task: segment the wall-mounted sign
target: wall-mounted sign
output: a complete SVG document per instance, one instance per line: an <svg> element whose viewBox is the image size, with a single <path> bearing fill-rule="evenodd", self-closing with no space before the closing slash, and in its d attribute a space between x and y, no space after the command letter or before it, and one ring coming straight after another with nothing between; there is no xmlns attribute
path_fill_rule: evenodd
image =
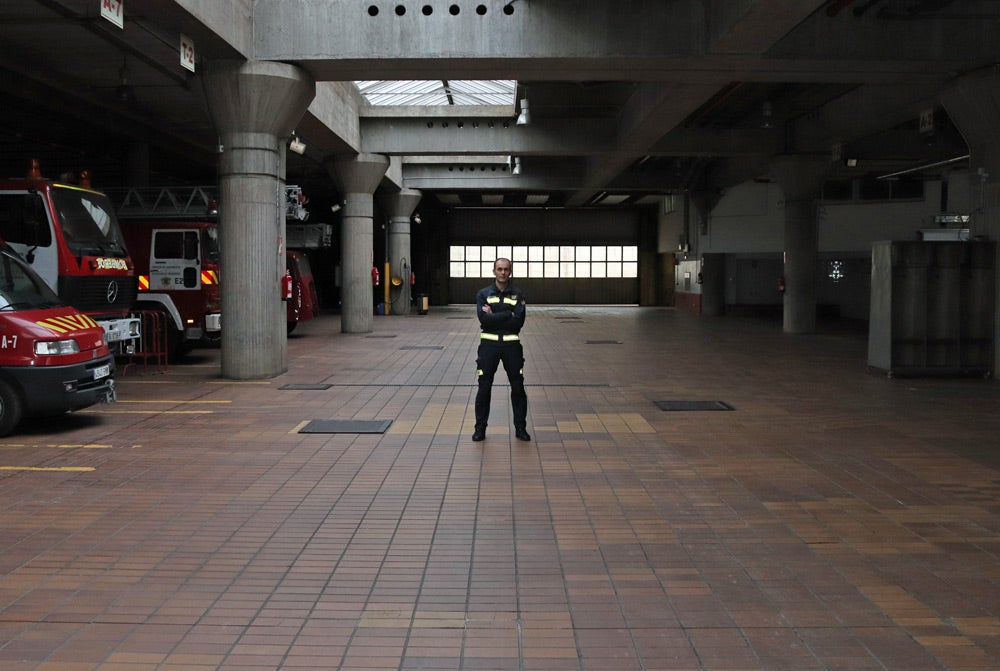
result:
<svg viewBox="0 0 1000 671"><path fill-rule="evenodd" d="M195 62L196 56L194 43L192 39L182 33L180 36L180 62L181 66L190 71L195 73Z"/></svg>
<svg viewBox="0 0 1000 671"><path fill-rule="evenodd" d="M123 5L123 0L100 0L101 7L100 11L101 17L109 21L119 28L123 28L124 24L123 17L124 12Z"/></svg>

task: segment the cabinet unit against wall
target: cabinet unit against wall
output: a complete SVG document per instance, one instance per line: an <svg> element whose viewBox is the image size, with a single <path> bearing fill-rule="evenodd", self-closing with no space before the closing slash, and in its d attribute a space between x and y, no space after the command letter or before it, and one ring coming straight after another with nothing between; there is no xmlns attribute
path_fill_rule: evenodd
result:
<svg viewBox="0 0 1000 671"><path fill-rule="evenodd" d="M995 242L957 242L892 241L874 243L872 253L871 307L869 326L868 366L894 374L976 374L989 375L993 368L994 263Z"/></svg>

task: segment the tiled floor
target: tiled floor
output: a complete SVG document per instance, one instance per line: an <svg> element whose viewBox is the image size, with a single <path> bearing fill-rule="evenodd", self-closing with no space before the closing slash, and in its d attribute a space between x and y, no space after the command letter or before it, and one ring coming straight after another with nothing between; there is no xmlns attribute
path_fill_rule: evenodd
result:
<svg viewBox="0 0 1000 671"><path fill-rule="evenodd" d="M525 331L531 443L513 441L504 384L494 395L494 414L485 443L471 442L476 328L470 307L455 306L421 316L377 317L373 334L342 335L335 315L302 325L289 342L289 373L272 380L233 382L218 378L218 350L202 350L165 373L135 370L120 380L120 402L63 418L32 423L0 442L0 663L1 671L404 670L588 671L1000 669L1000 384L974 379L891 379L865 371L866 336L843 329L812 336L784 336L778 322L698 317L666 309L533 307ZM385 434L304 434L297 431L312 419L392 419ZM661 411L656 400L723 400L733 411ZM330 385L312 390L282 389L287 385Z"/></svg>

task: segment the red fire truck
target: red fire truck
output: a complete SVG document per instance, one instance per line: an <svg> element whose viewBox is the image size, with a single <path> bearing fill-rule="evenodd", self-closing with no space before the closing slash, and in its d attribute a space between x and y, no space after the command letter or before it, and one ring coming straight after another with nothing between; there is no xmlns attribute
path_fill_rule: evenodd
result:
<svg viewBox="0 0 1000 671"><path fill-rule="evenodd" d="M287 272L290 276L291 289L287 298L286 314L287 318L287 333L291 333L300 322L313 319L319 312L319 301L314 279L308 258L304 252L296 250L287 250L286 255Z"/></svg>
<svg viewBox="0 0 1000 671"><path fill-rule="evenodd" d="M138 309L153 309L163 313L163 322L168 324L168 351L174 356L186 353L200 342L215 341L221 337L220 284L220 255L217 219L218 213L213 186L138 188L109 192L116 204L116 212L139 276ZM287 268L291 279L290 290L286 296L287 333L291 333L300 321L312 319L320 309L313 276L305 253L289 249L286 253ZM309 217L304 206L307 201L298 186L288 186L286 192L286 220L301 221ZM313 226L308 235L300 234L290 223L288 235L290 247L293 240L302 240L304 246L313 246L321 235L329 245L330 225Z"/></svg>
<svg viewBox="0 0 1000 671"><path fill-rule="evenodd" d="M61 301L43 279L7 245L0 241L0 437L9 434L25 416L50 416L84 408L99 402L115 401L114 371L115 363L104 336L104 329L91 318Z"/></svg>
<svg viewBox="0 0 1000 671"><path fill-rule="evenodd" d="M168 355L175 358L185 354L200 343L216 341L221 336L220 281L220 256L215 202L205 187L165 188L131 188L121 194L111 191L127 245L132 255L139 278L136 310L154 310L160 313L166 329Z"/></svg>
<svg viewBox="0 0 1000 671"><path fill-rule="evenodd" d="M116 354L133 352L139 336L140 320L129 315L137 292L136 276L111 203L105 195L90 188L89 177L83 172L78 179L65 175L58 181L42 177L37 161L33 161L25 178L0 179L0 237L25 259L62 300L95 320L105 331L106 340Z"/></svg>

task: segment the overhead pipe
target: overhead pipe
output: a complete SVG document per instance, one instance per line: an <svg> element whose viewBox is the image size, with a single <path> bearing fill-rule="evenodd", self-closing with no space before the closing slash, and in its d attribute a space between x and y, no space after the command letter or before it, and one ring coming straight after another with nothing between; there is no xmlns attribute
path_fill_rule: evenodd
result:
<svg viewBox="0 0 1000 671"><path fill-rule="evenodd" d="M965 160L970 158L970 153L957 157L910 168L892 173L876 177L876 179L889 179L903 175L952 164Z"/></svg>

